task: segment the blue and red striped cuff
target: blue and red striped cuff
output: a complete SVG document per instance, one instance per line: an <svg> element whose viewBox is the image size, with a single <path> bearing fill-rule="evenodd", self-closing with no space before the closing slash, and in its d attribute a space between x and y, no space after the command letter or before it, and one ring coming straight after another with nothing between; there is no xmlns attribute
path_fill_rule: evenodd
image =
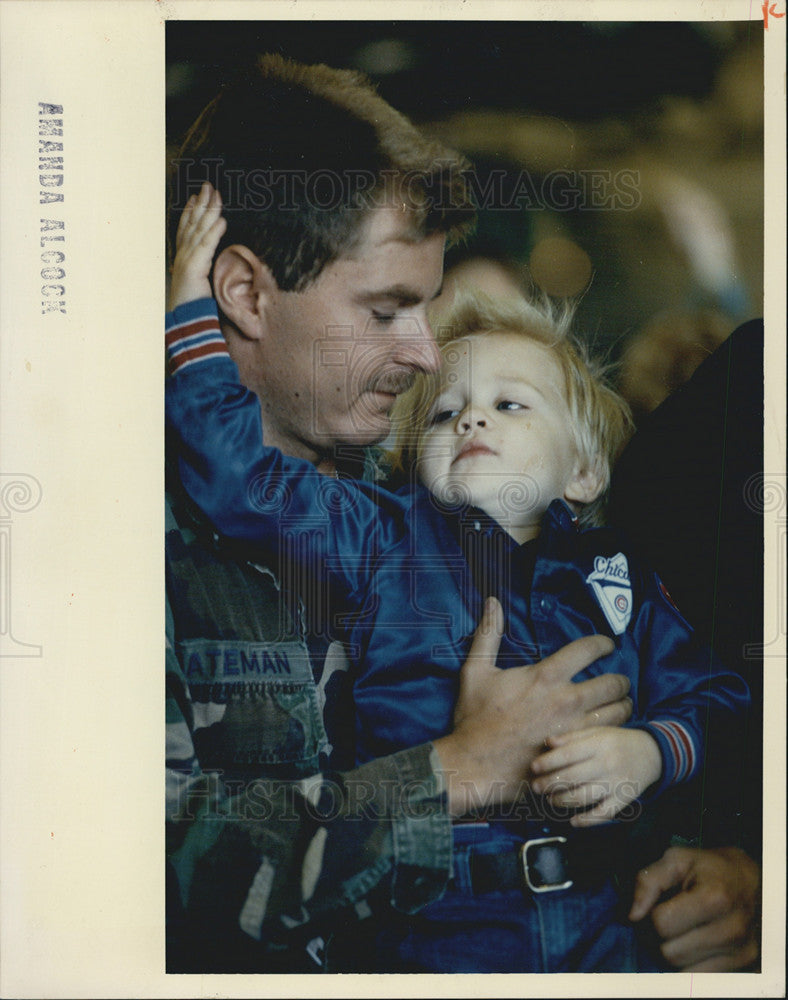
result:
<svg viewBox="0 0 788 1000"><path fill-rule="evenodd" d="M169 373L172 374L211 358L219 356L228 356L227 346L219 326L217 305L213 298L205 298L185 303L166 315L165 326L165 336Z"/></svg>
<svg viewBox="0 0 788 1000"><path fill-rule="evenodd" d="M691 734L683 724L675 721L648 721L647 728L652 730L663 752L664 771L662 778L662 784L673 784L689 780L696 772L698 765L698 755Z"/></svg>

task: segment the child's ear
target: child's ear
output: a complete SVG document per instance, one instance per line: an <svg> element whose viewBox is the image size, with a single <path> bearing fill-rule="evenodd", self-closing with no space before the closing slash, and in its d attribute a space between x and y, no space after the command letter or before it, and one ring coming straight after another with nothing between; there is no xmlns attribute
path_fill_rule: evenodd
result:
<svg viewBox="0 0 788 1000"><path fill-rule="evenodd" d="M605 488L607 477L607 471L604 462L598 455L593 460L584 464L578 463L571 478L567 484L564 493L564 499L581 504L589 504L598 498Z"/></svg>
<svg viewBox="0 0 788 1000"><path fill-rule="evenodd" d="M269 311L274 298L279 289L271 271L249 248L241 245L232 245L221 252L214 265L212 280L214 294L220 310L246 339L259 340L264 336Z"/></svg>

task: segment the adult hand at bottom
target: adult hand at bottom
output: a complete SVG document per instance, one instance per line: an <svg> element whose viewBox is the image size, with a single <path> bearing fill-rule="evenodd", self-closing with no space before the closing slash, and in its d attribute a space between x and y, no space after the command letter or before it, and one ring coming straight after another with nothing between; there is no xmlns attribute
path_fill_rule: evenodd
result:
<svg viewBox="0 0 788 1000"><path fill-rule="evenodd" d="M594 725L616 726L625 723L631 714L628 678L618 674L606 674L575 684L572 677L615 648L610 638L592 635L576 640L535 665L503 669L494 666L503 627L502 607L496 599L489 599L461 675L452 733L434 741L447 785L449 808L453 815L461 815L478 807L512 801L522 796L532 763L549 736Z"/></svg>
<svg viewBox="0 0 788 1000"><path fill-rule="evenodd" d="M720 972L740 970L752 965L759 957L760 893L760 867L745 852L737 848L707 849L672 847L656 862L638 873L629 919L637 922L650 914L655 930L662 940L661 951L666 961L675 968L694 972ZM679 887L679 893L664 902L659 901L664 892Z"/></svg>

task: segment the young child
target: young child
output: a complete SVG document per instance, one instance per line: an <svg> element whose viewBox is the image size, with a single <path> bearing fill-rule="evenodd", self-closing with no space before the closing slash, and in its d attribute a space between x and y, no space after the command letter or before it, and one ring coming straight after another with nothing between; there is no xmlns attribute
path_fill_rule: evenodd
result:
<svg viewBox="0 0 788 1000"><path fill-rule="evenodd" d="M615 651L578 677L612 670L629 676L634 715L626 728L602 727L554 735L533 765L528 806L510 817L483 812L481 821L455 824L452 882L444 898L404 921L388 913L380 940L387 971L633 971L639 967L633 930L618 917L613 872L626 845L627 823L609 821L637 816L641 802L698 777L714 739L727 737L748 699L742 680L724 671L696 641L654 574L635 566L608 528L581 529L598 520L611 463L630 429L627 407L595 374L568 337L568 320L529 304L465 301L454 307L442 336L443 371L434 379L423 377L397 407L404 420L402 453L413 453L418 480L394 494L375 485L320 475L312 465L263 446L259 400L241 386L221 334L208 280L213 254L223 229L218 198L190 200L181 223L173 272L167 342L172 376L167 385L167 429L175 436L182 482L222 536L243 543L248 554L278 560L288 588L306 598L308 612L346 645L353 667L359 761L434 739L450 730L459 674L485 598L494 594L503 606L505 626L498 666L536 662L582 635L604 633L615 639Z"/></svg>

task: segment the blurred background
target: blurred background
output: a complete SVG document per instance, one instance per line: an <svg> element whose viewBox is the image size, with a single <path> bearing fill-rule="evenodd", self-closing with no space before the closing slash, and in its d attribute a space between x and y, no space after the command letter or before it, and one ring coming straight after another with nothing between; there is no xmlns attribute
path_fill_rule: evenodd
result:
<svg viewBox="0 0 788 1000"><path fill-rule="evenodd" d="M600 22L260 21L247 22L169 21L167 25L167 156L170 160L185 129L236 68L258 52L275 51L298 60L361 70L374 81L382 95L415 122L465 153L475 163L479 224L473 240L447 254L447 295L455 279L477 284L500 295L534 288L578 300L577 331L615 367L617 382L639 418L688 377L700 361L743 320L763 315L763 25L757 22Z"/></svg>

